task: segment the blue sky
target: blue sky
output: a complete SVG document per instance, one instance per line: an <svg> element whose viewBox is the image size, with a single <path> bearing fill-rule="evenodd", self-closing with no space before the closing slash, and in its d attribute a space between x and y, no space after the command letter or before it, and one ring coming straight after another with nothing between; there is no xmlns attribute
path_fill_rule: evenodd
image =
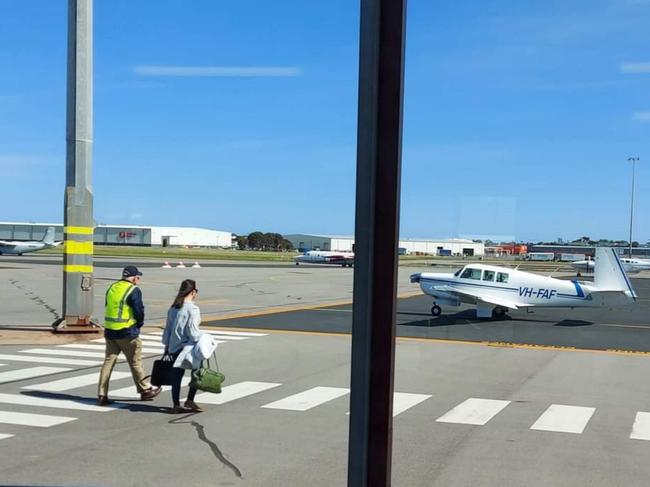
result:
<svg viewBox="0 0 650 487"><path fill-rule="evenodd" d="M218 2L95 0L94 192L96 221L106 223L201 226L245 233L253 230L345 234L353 233L359 5L351 0L307 1L301 0ZM498 237L537 241L586 236L627 239L629 221L630 167L626 157L638 154L635 240L650 240L650 0L408 1L401 233L405 237ZM0 146L3 203L0 220L62 221L65 159L66 0L4 0L0 4Z"/></svg>

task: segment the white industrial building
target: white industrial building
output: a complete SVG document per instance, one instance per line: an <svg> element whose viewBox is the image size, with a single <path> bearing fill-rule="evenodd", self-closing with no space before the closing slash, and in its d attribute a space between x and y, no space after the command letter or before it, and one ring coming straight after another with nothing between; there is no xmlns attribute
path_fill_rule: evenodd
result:
<svg viewBox="0 0 650 487"><path fill-rule="evenodd" d="M452 238L454 239L404 239L399 241L400 253L415 253L433 255L449 254L457 256L467 255L481 256L485 254L484 244L467 239ZM289 234L283 236L293 244L294 248L300 251L316 250L331 251L354 251L354 237L316 234Z"/></svg>
<svg viewBox="0 0 650 487"><path fill-rule="evenodd" d="M233 236L231 232L189 227L165 227L130 225L108 225L100 224L94 228L94 244L99 245L157 246L180 246L229 248L233 246ZM50 225L55 228L55 240L59 241L63 240L63 225L58 223L5 222L0 222L0 240L41 240Z"/></svg>

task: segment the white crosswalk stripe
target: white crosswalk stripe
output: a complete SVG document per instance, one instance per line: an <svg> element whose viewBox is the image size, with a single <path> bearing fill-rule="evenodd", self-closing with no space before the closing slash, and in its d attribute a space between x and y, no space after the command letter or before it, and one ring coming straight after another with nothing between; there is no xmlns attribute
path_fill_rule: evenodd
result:
<svg viewBox="0 0 650 487"><path fill-rule="evenodd" d="M326 387L322 387L318 386L308 390L262 406L262 408L298 411L305 411L348 394L350 390L346 388Z"/></svg>
<svg viewBox="0 0 650 487"><path fill-rule="evenodd" d="M45 428L65 423L78 419L74 417L57 416L38 414L17 412L5 411L0 411L0 423L26 426L41 427Z"/></svg>
<svg viewBox="0 0 650 487"><path fill-rule="evenodd" d="M209 334L215 339L230 341L235 341L246 340L252 337L247 336L239 336L220 333L210 331L205 332ZM161 332L157 338L160 342L160 336L163 336Z"/></svg>
<svg viewBox="0 0 650 487"><path fill-rule="evenodd" d="M529 429L535 430L570 433L581 434L594 413L596 408L588 407L581 407L553 404L546 410Z"/></svg>
<svg viewBox="0 0 650 487"><path fill-rule="evenodd" d="M114 390L109 389L108 393L109 397L115 397L133 399L139 399L140 395L137 391L135 385L130 385L130 386ZM186 386L190 382L191 378L187 376L182 379L181 385ZM167 391L171 389L171 386L162 386L162 391Z"/></svg>
<svg viewBox="0 0 650 487"><path fill-rule="evenodd" d="M239 336L248 337L259 337L268 336L268 333L249 332L241 331L214 330L208 329L201 329L207 333L221 335Z"/></svg>
<svg viewBox="0 0 650 487"><path fill-rule="evenodd" d="M72 369L67 368L57 367L38 366L22 369L18 369L0 373L0 383L4 383L12 381L28 379L38 377L55 373L68 371Z"/></svg>
<svg viewBox="0 0 650 487"><path fill-rule="evenodd" d="M0 433L0 440L10 438L14 436L15 435L9 434L4 434Z"/></svg>
<svg viewBox="0 0 650 487"><path fill-rule="evenodd" d="M438 422L477 425L484 425L511 403L509 401L474 398L469 398L436 420Z"/></svg>
<svg viewBox="0 0 650 487"><path fill-rule="evenodd" d="M90 351L105 351L105 345L97 344L64 344L62 345L58 345L57 348L76 349ZM142 352L147 354L151 354L162 353L165 347L152 347L148 345L150 344L145 344L145 347L142 348Z"/></svg>
<svg viewBox="0 0 650 487"><path fill-rule="evenodd" d="M102 361L95 361L75 359L68 359L53 357L35 356L4 354L0 354L0 359L10 361L37 363L44 363L66 365L73 365L88 366L101 365Z"/></svg>
<svg viewBox="0 0 650 487"><path fill-rule="evenodd" d="M251 381L247 381L223 387L221 394L204 393L198 394L194 400L199 403L220 405L274 388L282 385L278 383L257 382Z"/></svg>
<svg viewBox="0 0 650 487"><path fill-rule="evenodd" d="M114 407L104 407L95 405L90 403L95 401L95 399L90 399L77 401L65 399L48 398L38 397L22 394L10 394L0 393L0 403L11 404L26 406L76 410L96 412L105 412L114 410Z"/></svg>
<svg viewBox="0 0 650 487"><path fill-rule="evenodd" d="M0 363L0 367L8 365L6 364Z"/></svg>
<svg viewBox="0 0 650 487"><path fill-rule="evenodd" d="M650 441L650 413L646 412L637 412L630 437L632 439L634 439Z"/></svg>
<svg viewBox="0 0 650 487"><path fill-rule="evenodd" d="M51 355L69 357L98 358L102 359L106 356L104 353L73 350L49 349L43 349L36 348L32 349L22 350L19 352L21 353L44 355Z"/></svg>
<svg viewBox="0 0 650 487"><path fill-rule="evenodd" d="M39 384L30 385L22 387L23 389L30 390L34 390L48 392L62 392L90 385L98 385L99 373L97 372L88 374L62 379ZM131 374L127 372L113 371L111 375L111 383L116 380L123 379L127 377L131 377Z"/></svg>
<svg viewBox="0 0 650 487"><path fill-rule="evenodd" d="M394 393L393 408L393 418L422 402L433 396L424 394L403 393L398 392Z"/></svg>
<svg viewBox="0 0 650 487"><path fill-rule="evenodd" d="M162 350L164 349L164 345L158 340L159 341L147 340L142 340L142 344L144 348L145 347L158 348ZM102 338L97 338L99 339L95 339L91 340L91 342L104 344L106 339Z"/></svg>

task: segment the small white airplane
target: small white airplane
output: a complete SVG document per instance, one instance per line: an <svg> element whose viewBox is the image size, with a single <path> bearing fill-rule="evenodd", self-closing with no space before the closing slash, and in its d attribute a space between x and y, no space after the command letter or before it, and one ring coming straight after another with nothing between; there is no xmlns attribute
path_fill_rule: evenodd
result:
<svg viewBox="0 0 650 487"><path fill-rule="evenodd" d="M625 257L619 257L625 271L628 273L636 273L647 270L650 270L650 260ZM578 271L578 273L586 271L587 272L593 272L595 265L595 260L583 260L581 261L572 262L572 266Z"/></svg>
<svg viewBox="0 0 650 487"><path fill-rule="evenodd" d="M312 251L308 251L301 255L294 257L296 266L302 263L340 265L343 267L353 267L354 259L354 253L350 252L317 251L313 249Z"/></svg>
<svg viewBox="0 0 650 487"><path fill-rule="evenodd" d="M55 247L61 244L63 242L55 242L54 239L55 232L54 227L48 227L48 228L44 237L41 241L8 241L0 240L0 255L4 254L11 255L19 255L44 249Z"/></svg>
<svg viewBox="0 0 650 487"><path fill-rule="evenodd" d="M478 264L468 264L455 273L419 273L411 275L411 283L419 283L424 293L433 297L435 301L431 311L432 315L439 316L442 311L440 305L457 306L463 303L476 305L478 318L502 317L511 309L546 307L552 308L607 307L625 305L634 302L637 296L627 276L615 249L611 248L597 248L593 283L564 280L503 267Z"/></svg>

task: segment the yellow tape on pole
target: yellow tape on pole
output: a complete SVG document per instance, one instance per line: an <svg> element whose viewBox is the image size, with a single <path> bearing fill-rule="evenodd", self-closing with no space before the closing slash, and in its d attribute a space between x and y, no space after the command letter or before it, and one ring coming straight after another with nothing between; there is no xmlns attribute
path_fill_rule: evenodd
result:
<svg viewBox="0 0 650 487"><path fill-rule="evenodd" d="M64 241L64 253L68 254L77 255L93 255L93 241L81 242L69 240Z"/></svg>
<svg viewBox="0 0 650 487"><path fill-rule="evenodd" d="M93 266L91 265L64 265L64 272L73 273L92 273L93 271Z"/></svg>
<svg viewBox="0 0 650 487"><path fill-rule="evenodd" d="M69 227L64 227L64 233L69 234L70 234L93 235L94 231L93 227L85 227L71 226L67 226Z"/></svg>

